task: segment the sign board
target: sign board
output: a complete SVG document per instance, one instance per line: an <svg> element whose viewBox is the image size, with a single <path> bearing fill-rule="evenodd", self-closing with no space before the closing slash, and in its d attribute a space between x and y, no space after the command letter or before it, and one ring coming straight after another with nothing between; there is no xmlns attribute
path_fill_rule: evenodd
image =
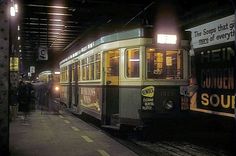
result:
<svg viewBox="0 0 236 156"><path fill-rule="evenodd" d="M161 34L157 34L157 43L164 44L176 44L177 40L177 36L175 35Z"/></svg>
<svg viewBox="0 0 236 156"><path fill-rule="evenodd" d="M30 66L30 73L35 73L35 66Z"/></svg>
<svg viewBox="0 0 236 156"><path fill-rule="evenodd" d="M38 60L48 60L48 51L47 47L39 47L38 52Z"/></svg>
<svg viewBox="0 0 236 156"><path fill-rule="evenodd" d="M28 72L28 77L31 77L32 76L30 72Z"/></svg>
<svg viewBox="0 0 236 156"><path fill-rule="evenodd" d="M19 58L17 57L10 57L10 71L19 71Z"/></svg>
<svg viewBox="0 0 236 156"><path fill-rule="evenodd" d="M233 15L223 18L204 24L200 25L196 27L191 28L185 31L191 31L192 43L193 49L195 49L209 46L214 45L225 43L229 42L234 41L235 37L235 16Z"/></svg>

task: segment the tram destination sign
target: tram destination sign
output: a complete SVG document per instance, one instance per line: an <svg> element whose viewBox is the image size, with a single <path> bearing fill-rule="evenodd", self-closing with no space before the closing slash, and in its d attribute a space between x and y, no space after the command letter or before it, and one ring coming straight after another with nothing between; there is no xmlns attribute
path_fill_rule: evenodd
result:
<svg viewBox="0 0 236 156"><path fill-rule="evenodd" d="M192 43L193 49L195 49L210 46L225 43L229 42L234 41L235 37L235 16L233 15L231 15L224 18L219 19L199 26L188 29L185 31L191 31Z"/></svg>

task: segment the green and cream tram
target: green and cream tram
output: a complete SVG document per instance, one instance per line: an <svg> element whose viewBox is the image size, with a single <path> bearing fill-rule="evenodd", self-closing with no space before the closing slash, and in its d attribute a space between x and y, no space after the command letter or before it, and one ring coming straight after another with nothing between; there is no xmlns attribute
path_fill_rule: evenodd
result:
<svg viewBox="0 0 236 156"><path fill-rule="evenodd" d="M158 49L151 34L146 33L146 29L142 28L138 28L132 30L111 34L100 38L92 42L78 51L74 53L60 62L60 69L61 75L60 79L61 89L60 101L64 103L70 108L80 114L85 113L90 115L100 120L102 125L107 126L113 126L118 128L122 125L129 125L136 126L141 125L144 118L153 118L158 116L158 114L165 115L176 113L188 109L188 102L185 97L183 91L188 84L188 55L186 51L180 48L174 49Z"/></svg>

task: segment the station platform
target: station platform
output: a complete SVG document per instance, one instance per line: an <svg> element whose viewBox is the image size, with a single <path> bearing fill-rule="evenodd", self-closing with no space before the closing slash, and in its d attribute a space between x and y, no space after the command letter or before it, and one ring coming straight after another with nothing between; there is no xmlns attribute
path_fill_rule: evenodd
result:
<svg viewBox="0 0 236 156"><path fill-rule="evenodd" d="M11 156L121 156L136 156L136 154L107 135L97 128L87 123L65 111L59 111L59 113L50 112L38 110L33 111L27 120L23 120L23 116L19 115L16 119L10 122L10 133L9 144L10 152Z"/></svg>

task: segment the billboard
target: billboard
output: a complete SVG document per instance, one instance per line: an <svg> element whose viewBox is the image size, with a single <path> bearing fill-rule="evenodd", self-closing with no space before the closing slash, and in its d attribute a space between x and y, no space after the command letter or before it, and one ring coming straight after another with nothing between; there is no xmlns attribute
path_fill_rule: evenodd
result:
<svg viewBox="0 0 236 156"><path fill-rule="evenodd" d="M10 71L19 71L19 58L17 57L10 57Z"/></svg>

